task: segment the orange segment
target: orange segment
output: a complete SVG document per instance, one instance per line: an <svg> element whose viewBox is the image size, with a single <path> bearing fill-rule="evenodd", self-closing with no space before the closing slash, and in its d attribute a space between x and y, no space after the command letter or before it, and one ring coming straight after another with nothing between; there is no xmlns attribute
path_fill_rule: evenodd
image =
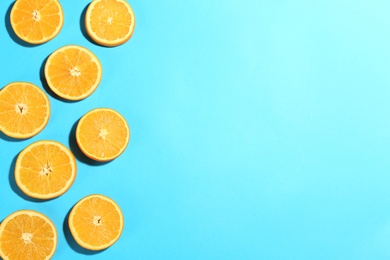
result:
<svg viewBox="0 0 390 260"><path fill-rule="evenodd" d="M0 130L5 134L11 137L18 138L29 138L39 133L46 125L50 116L50 106L48 97L38 86L25 82L14 82L4 87L0 92Z"/></svg>
<svg viewBox="0 0 390 260"><path fill-rule="evenodd" d="M124 224L123 215L118 205L111 199L102 195L90 195L79 201L72 209L69 216L69 227L72 235L77 243L84 248L92 250L101 250L107 248L116 242L119 238L122 232Z"/></svg>
<svg viewBox="0 0 390 260"><path fill-rule="evenodd" d="M60 143L52 141L38 141L26 147L18 156L15 167L15 179L18 186L25 194L31 197L41 199L48 199L58 197L67 191L75 180L77 170L76 161L70 150Z"/></svg>
<svg viewBox="0 0 390 260"><path fill-rule="evenodd" d="M130 39L133 33L135 24L135 17L131 6L124 0L93 0L88 7L86 12L85 23L87 33L96 43L106 46L117 46L126 42Z"/></svg>
<svg viewBox="0 0 390 260"><path fill-rule="evenodd" d="M117 158L127 147L130 137L130 129L124 117L114 110L106 108L98 108L89 112L82 117L79 122L76 129L76 140L82 152L91 159L99 161L108 161Z"/></svg>
<svg viewBox="0 0 390 260"><path fill-rule="evenodd" d="M58 0L17 0L12 8L10 16L10 23L16 35L24 41L34 44L40 44L48 41L54 38L60 31L63 25L64 20L62 8Z"/></svg>
<svg viewBox="0 0 390 260"><path fill-rule="evenodd" d="M60 97L70 100L80 100L85 98L92 94L99 84L102 76L102 69L101 64L97 57L90 51L84 47L73 45L65 46L57 50L50 55L45 65L45 77L50 88Z"/></svg>
<svg viewBox="0 0 390 260"><path fill-rule="evenodd" d="M4 219L0 226L0 255L3 260L26 259L32 260L45 259L49 259L54 255L57 244L57 232L55 226L49 218L38 212L30 210L21 210L13 213Z"/></svg>

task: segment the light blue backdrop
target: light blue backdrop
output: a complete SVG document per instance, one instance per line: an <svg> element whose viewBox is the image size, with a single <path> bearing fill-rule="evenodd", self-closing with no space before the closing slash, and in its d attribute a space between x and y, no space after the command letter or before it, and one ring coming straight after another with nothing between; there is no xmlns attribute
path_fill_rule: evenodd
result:
<svg viewBox="0 0 390 260"><path fill-rule="evenodd" d="M29 81L42 87L41 72L44 60L53 51L66 44L79 44L92 50L101 60L104 72L101 84L93 95L80 102L66 103L50 95L52 114L48 126L38 135L25 141L16 141L0 136L0 219L19 209L34 209L46 214L54 221L59 233L59 243L54 259L355 259L390 259L390 2L382 0L335 0L303 1L276 0L148 1L134 0L130 2L136 14L137 24L132 40L120 47L108 48L95 45L86 38L81 17L89 1L61 1L65 15L65 24L60 34L50 42L36 47L25 46L16 41L9 27L9 11L13 1L3 0L0 4L0 87L14 81ZM28 144L41 139L59 140L75 152L79 169L77 179L69 191L59 198L45 202L34 202L21 195L13 180L13 169L16 156ZM106 251L92 254L75 245L64 222L67 213L78 200L92 193L101 193L117 201L125 214L125 229L119 241ZM83 114L96 107L111 107L122 113L131 125L131 141L123 156L105 165L93 165L78 152L74 138L74 125Z"/></svg>

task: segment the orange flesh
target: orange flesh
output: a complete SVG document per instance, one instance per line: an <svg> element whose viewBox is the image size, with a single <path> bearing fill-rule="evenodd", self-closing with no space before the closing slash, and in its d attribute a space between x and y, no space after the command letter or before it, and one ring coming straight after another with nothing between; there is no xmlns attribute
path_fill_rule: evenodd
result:
<svg viewBox="0 0 390 260"><path fill-rule="evenodd" d="M0 91L0 128L7 134L22 135L19 137L30 137L43 129L47 122L50 114L49 102L44 92L37 87L27 83L11 83Z"/></svg>
<svg viewBox="0 0 390 260"><path fill-rule="evenodd" d="M78 239L92 247L98 247L110 244L116 241L121 233L123 225L123 218L120 212L111 202L98 197L90 197L83 201L79 205L75 206L72 216L72 223L74 230L77 234Z"/></svg>
<svg viewBox="0 0 390 260"><path fill-rule="evenodd" d="M45 74L49 85L55 93L62 97L72 99L84 98L94 91L100 81L101 75L101 69L100 64L96 57L91 57L92 54L87 52L84 48L76 47L68 47L58 51L49 57Z"/></svg>
<svg viewBox="0 0 390 260"><path fill-rule="evenodd" d="M0 247L3 259L26 259L27 256L30 260L39 259L49 259L54 252L55 251L57 235L54 226L45 219L39 216L26 213L22 213L2 223L4 226L0 235Z"/></svg>
<svg viewBox="0 0 390 260"><path fill-rule="evenodd" d="M123 38L129 33L130 27L133 21L131 16L128 11L127 7L122 3L115 0L106 0L100 2L96 4L91 14L90 23L91 28L96 34L100 38L112 41Z"/></svg>
<svg viewBox="0 0 390 260"><path fill-rule="evenodd" d="M30 149L27 150L20 159L18 157L17 166L18 175L16 178L18 186L23 190L27 190L28 194L33 193L34 197L38 197L52 194L55 196L60 195L68 189L73 182L76 169L75 168L75 160L69 155L70 151L66 152L55 144L39 142L41 143L39 145L35 145Z"/></svg>
<svg viewBox="0 0 390 260"><path fill-rule="evenodd" d="M43 42L52 38L58 33L63 22L62 9L58 1L54 0L17 0L14 5L11 17L11 23L16 34L21 38L29 42Z"/></svg>
<svg viewBox="0 0 390 260"><path fill-rule="evenodd" d="M94 159L104 159L106 158L111 159L120 155L126 147L129 139L129 132L127 124L124 120L115 113L109 110L102 110L98 111L92 111L80 120L77 132L78 132L77 141L83 151Z"/></svg>

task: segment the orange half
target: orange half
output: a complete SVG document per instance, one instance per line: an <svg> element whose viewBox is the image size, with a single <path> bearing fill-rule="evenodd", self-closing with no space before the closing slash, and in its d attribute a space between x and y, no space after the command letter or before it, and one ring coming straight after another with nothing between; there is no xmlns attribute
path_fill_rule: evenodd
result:
<svg viewBox="0 0 390 260"><path fill-rule="evenodd" d="M124 152L130 140L130 129L124 117L115 110L107 108L97 108L86 113L79 121L76 130L76 141L82 152L88 157L97 161L109 161L114 159Z"/></svg>
<svg viewBox="0 0 390 260"><path fill-rule="evenodd" d="M102 195L90 195L85 197L75 204L70 213L68 222L71 233L77 243L82 247L91 250L101 250L107 248L115 243L121 235L124 225L124 219L121 210L114 200Z"/></svg>
<svg viewBox="0 0 390 260"><path fill-rule="evenodd" d="M65 193L73 183L75 179L77 170L75 157L70 150L60 143L53 141L38 141L26 147L18 156L15 167L15 180L18 187L28 196L39 199L49 199L57 197Z"/></svg>
<svg viewBox="0 0 390 260"><path fill-rule="evenodd" d="M40 44L48 41L54 38L60 31L64 22L64 17L62 8L58 0L16 0L13 6L10 15L10 23L16 35L24 41L33 44Z"/></svg>
<svg viewBox="0 0 390 260"><path fill-rule="evenodd" d="M39 133L47 125L50 115L50 105L48 97L40 88L33 84L25 82L14 82L9 84L0 90L0 130L8 136L15 138L29 138Z"/></svg>
<svg viewBox="0 0 390 260"><path fill-rule="evenodd" d="M133 10L126 0L93 0L87 8L85 19L85 25L87 33L95 42L104 46L118 46L128 41L131 37L133 33L135 25L135 18Z"/></svg>
<svg viewBox="0 0 390 260"><path fill-rule="evenodd" d="M4 260L14 260L27 259L32 260L51 259L55 252L57 245L57 231L52 221L46 216L38 212L30 210L20 210L11 214L3 220L0 226L0 257Z"/></svg>
<svg viewBox="0 0 390 260"><path fill-rule="evenodd" d="M100 62L96 56L89 50L83 47L75 45L69 45L58 49L50 55L45 65L45 78L51 90L59 96L68 100L80 100L85 98L92 94L100 83L102 75L102 67Z"/></svg>

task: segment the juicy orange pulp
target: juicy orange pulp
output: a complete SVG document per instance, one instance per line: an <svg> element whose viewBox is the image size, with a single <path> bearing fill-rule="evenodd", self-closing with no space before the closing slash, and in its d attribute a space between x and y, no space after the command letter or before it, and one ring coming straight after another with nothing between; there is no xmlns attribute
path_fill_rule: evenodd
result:
<svg viewBox="0 0 390 260"><path fill-rule="evenodd" d="M19 260L24 259L33 260L50 259L54 254L57 244L57 232L55 226L49 218L38 212L30 210L20 210L22 211L17 211L11 214L3 220L0 226L0 255L3 260Z"/></svg>
<svg viewBox="0 0 390 260"><path fill-rule="evenodd" d="M10 23L16 35L21 39L32 44L40 44L48 41L54 38L60 31L63 25L64 20L63 11L59 1L55 0L17 0L13 5L10 16Z"/></svg>
<svg viewBox="0 0 390 260"><path fill-rule="evenodd" d="M102 76L102 69L101 64L97 57L89 50L83 47L75 45L69 45L58 49L50 55L45 65L45 77L50 88L60 97L70 100L80 100L85 98L92 94L99 84Z"/></svg>
<svg viewBox="0 0 390 260"><path fill-rule="evenodd" d="M85 23L87 34L96 42L104 46L118 46L128 41L131 37L133 33L135 25L135 18L133 10L126 0L95 0L90 3L86 12Z"/></svg>
<svg viewBox="0 0 390 260"><path fill-rule="evenodd" d="M115 110L107 108L97 108L89 112L82 117L79 122L76 129L76 140L82 152L91 159L99 161L108 161L117 158L127 147L130 137L130 129L124 117Z"/></svg>
<svg viewBox="0 0 390 260"><path fill-rule="evenodd" d="M15 179L18 186L25 194L31 197L41 199L49 199L57 197L61 195L67 191L75 180L77 170L75 157L73 155L70 150L60 143L52 141L38 141L25 148L18 156L15 167Z"/></svg>
<svg viewBox="0 0 390 260"><path fill-rule="evenodd" d="M25 82L13 82L4 87L0 92L0 130L5 134L11 137L18 138L29 138L39 133L47 125L50 115L50 105L48 97L40 88L33 84Z"/></svg>
<svg viewBox="0 0 390 260"><path fill-rule="evenodd" d="M123 215L118 205L111 199L102 195L89 195L78 202L73 208L70 213L68 222L70 230L74 238L79 245L87 249L94 250L101 250L107 248L116 242L119 238L122 232L124 224Z"/></svg>

